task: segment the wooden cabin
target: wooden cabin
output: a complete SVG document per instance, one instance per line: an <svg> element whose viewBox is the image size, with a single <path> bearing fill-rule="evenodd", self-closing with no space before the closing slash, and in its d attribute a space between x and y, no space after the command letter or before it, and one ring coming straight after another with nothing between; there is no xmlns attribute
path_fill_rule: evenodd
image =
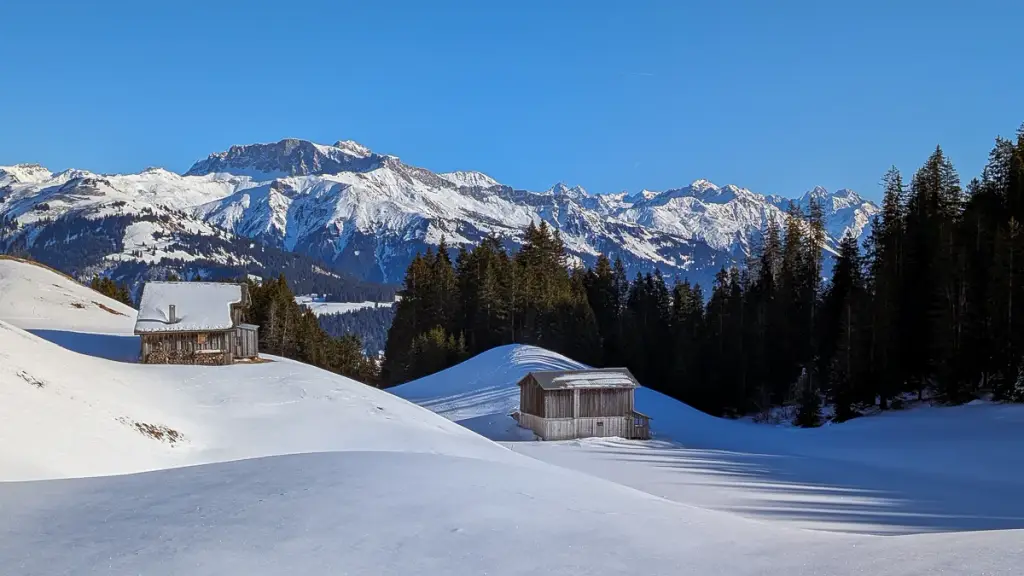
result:
<svg viewBox="0 0 1024 576"><path fill-rule="evenodd" d="M650 439L649 418L634 409L634 391L639 385L627 368L605 368L601 369L543 371L530 372L518 382L520 393L519 425L532 431L543 440L562 440L589 437L619 437L633 439Z"/></svg>
<svg viewBox="0 0 1024 576"><path fill-rule="evenodd" d="M140 361L144 363L225 365L241 359L252 359L258 357L258 326L242 323L243 312L250 302L247 286L243 284L200 282L147 282L143 288L135 330L141 341Z"/></svg>

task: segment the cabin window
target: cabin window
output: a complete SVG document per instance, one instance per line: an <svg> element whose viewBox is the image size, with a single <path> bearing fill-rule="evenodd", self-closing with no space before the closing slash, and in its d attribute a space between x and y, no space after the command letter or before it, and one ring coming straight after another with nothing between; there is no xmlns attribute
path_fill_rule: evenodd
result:
<svg viewBox="0 0 1024 576"><path fill-rule="evenodd" d="M199 333L197 336L197 343L201 345L206 344L207 340L207 334L205 333Z"/></svg>

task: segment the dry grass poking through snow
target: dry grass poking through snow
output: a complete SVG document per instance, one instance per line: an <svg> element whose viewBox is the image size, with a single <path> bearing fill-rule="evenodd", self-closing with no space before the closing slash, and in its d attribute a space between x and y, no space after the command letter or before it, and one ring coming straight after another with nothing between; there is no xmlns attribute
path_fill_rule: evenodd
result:
<svg viewBox="0 0 1024 576"><path fill-rule="evenodd" d="M99 302L93 301L99 308L114 315L120 316L124 316L126 315L113 309ZM78 307L77 304L76 302L76 307Z"/></svg>
<svg viewBox="0 0 1024 576"><path fill-rule="evenodd" d="M117 421L128 426L132 427L142 434L153 439L173 445L184 440L184 435L179 432L164 425L157 425L134 421L126 417L118 417Z"/></svg>
<svg viewBox="0 0 1024 576"><path fill-rule="evenodd" d="M26 372L24 371L20 371L16 373L18 376L33 386L40 389L46 386L44 382L35 378Z"/></svg>

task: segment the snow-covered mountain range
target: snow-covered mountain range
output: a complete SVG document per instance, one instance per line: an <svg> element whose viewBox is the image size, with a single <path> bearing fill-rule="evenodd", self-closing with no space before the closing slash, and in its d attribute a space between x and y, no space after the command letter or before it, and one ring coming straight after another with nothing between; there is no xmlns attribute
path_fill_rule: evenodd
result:
<svg viewBox="0 0 1024 576"><path fill-rule="evenodd" d="M105 272L128 279L158 266L252 268L269 254L293 253L320 263L323 274L349 273L371 282L399 283L413 254L446 238L452 248L495 233L516 247L529 223L543 220L558 228L575 260L590 264L600 252L620 256L632 272L659 268L668 275L707 283L716 270L746 256L769 220L781 221L791 200L780 196L758 194L735 185L719 186L700 179L685 187L657 192L595 194L559 183L541 192L515 189L477 171L439 173L406 164L393 155L379 154L351 140L328 146L294 138L274 143L236 146L195 163L184 175L153 167L137 174L104 175L72 169L55 174L36 164L0 168L0 249L22 251L82 273ZM824 204L829 240L834 245L846 233L863 236L877 207L850 190L829 192L819 187L792 201L805 208L814 197Z"/></svg>

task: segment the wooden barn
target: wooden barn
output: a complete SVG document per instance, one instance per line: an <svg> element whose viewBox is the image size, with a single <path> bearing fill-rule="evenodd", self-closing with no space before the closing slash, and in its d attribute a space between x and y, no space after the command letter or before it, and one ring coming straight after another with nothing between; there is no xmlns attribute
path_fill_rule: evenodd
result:
<svg viewBox="0 0 1024 576"><path fill-rule="evenodd" d="M519 425L532 431L544 440L560 440L589 437L618 437L634 439L650 439L649 418L634 410L634 391L640 385L626 367L597 369L546 371L533 371L519 381L520 396Z"/></svg>
<svg viewBox="0 0 1024 576"><path fill-rule="evenodd" d="M135 330L141 341L140 361L144 363L225 365L241 359L251 359L258 357L258 326L242 323L243 312L250 302L247 286L243 284L200 282L148 282L143 288Z"/></svg>

